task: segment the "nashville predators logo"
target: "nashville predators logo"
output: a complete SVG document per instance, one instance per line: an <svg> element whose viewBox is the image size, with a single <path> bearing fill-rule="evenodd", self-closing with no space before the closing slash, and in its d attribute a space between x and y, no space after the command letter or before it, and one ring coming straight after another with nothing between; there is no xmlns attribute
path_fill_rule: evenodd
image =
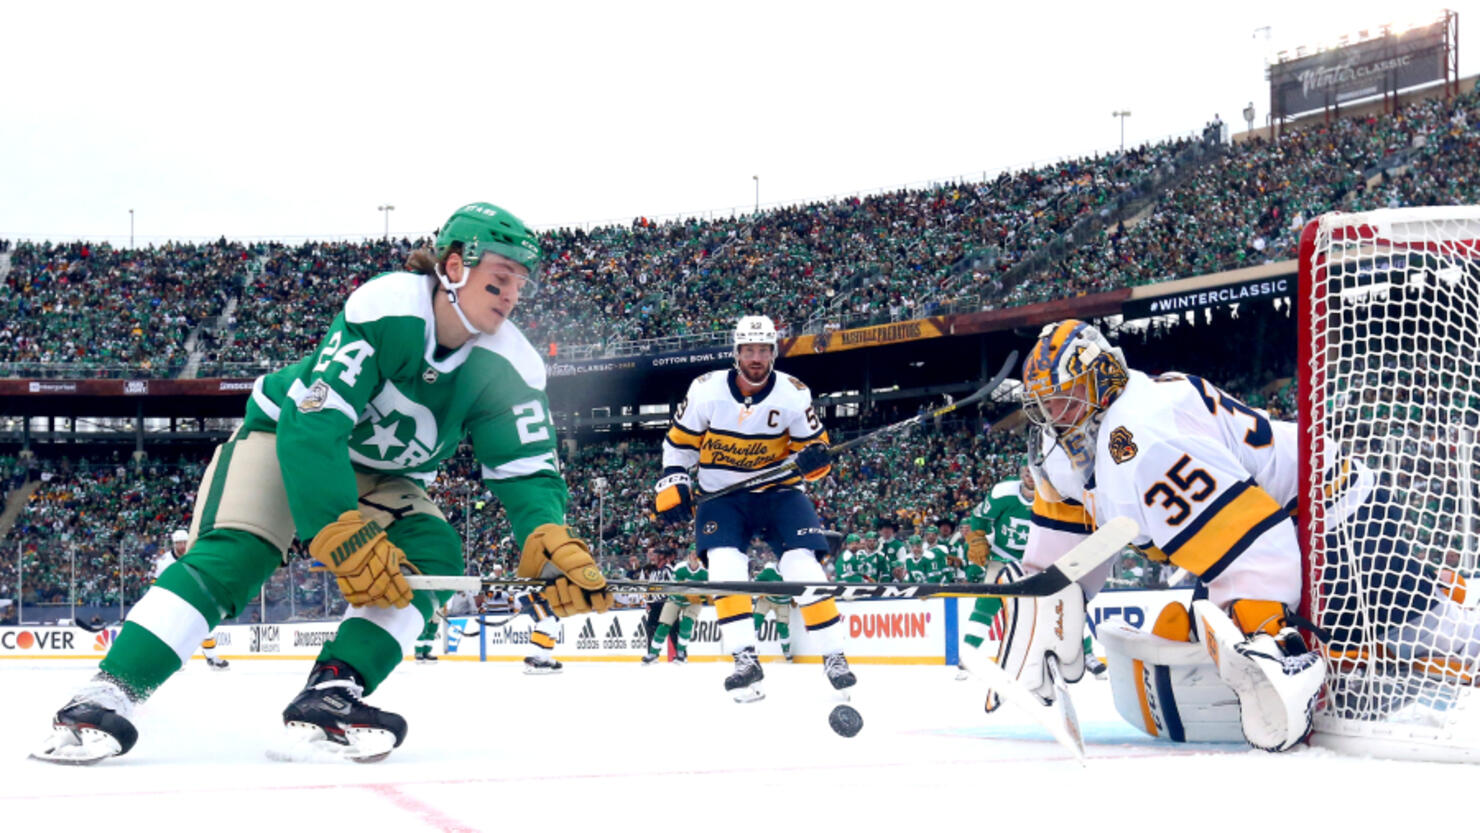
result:
<svg viewBox="0 0 1480 833"><path fill-rule="evenodd" d="M812 345L814 353L825 353L830 346L831 334L827 333L814 335Z"/></svg>
<svg viewBox="0 0 1480 833"><path fill-rule="evenodd" d="M1109 451L1112 458L1117 464L1122 464L1134 458L1139 449L1134 442L1132 432L1120 425L1112 431L1109 437Z"/></svg>

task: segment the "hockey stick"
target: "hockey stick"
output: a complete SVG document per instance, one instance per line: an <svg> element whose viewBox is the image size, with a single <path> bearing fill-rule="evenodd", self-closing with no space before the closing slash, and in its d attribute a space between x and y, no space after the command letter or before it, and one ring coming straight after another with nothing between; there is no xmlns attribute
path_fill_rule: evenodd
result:
<svg viewBox="0 0 1480 833"><path fill-rule="evenodd" d="M1000 597L1042 597L1054 594L1096 569L1114 557L1139 534L1138 524L1130 517L1118 517L1109 521L1043 571L1014 582L999 584L869 584L790 582L654 582L622 580L608 581L607 588L615 593L664 593L774 595L796 596L800 605L830 597L846 601L912 598L993 596ZM477 591L485 586L542 588L547 582L536 579L483 579L471 576L433 576L409 575L405 578L413 590L432 590Z"/></svg>
<svg viewBox="0 0 1480 833"><path fill-rule="evenodd" d="M835 460L841 453L890 433L906 429L930 419L934 419L984 399L999 387L1015 367L1018 357L1017 351L1012 351L998 372L991 380L967 397L959 401L950 401L938 408L877 429L854 439L829 447L829 456ZM789 460L781 465L762 471L751 477L711 493L700 494L695 499L696 505L741 491L757 488L779 480L783 480L797 473L797 467L794 460Z"/></svg>
<svg viewBox="0 0 1480 833"><path fill-rule="evenodd" d="M1053 703L1045 704L978 647L973 661L966 664L967 669L983 677L993 691L1025 712L1048 731L1054 740L1069 750L1083 766L1085 761L1085 749L1081 727L1066 685L1055 663L1048 663L1047 668L1054 691Z"/></svg>

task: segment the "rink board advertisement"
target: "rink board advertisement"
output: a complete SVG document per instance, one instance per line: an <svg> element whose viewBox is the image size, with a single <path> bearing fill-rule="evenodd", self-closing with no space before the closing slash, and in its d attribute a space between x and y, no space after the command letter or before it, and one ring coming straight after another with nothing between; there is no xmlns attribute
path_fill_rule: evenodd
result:
<svg viewBox="0 0 1480 833"><path fill-rule="evenodd" d="M851 660L861 663L955 664L960 640L974 604L973 599L929 599L839 603L845 648ZM555 656L562 660L636 661L645 653L649 640L644 609L632 609L574 617L557 625ZM221 626L214 633L219 654L228 659L312 659L334 634L338 621ZM0 627L0 659L79 658L101 659L120 632L116 624L94 633L77 627L29 625L21 627ZM437 639L437 652L451 659L519 661L530 652L529 641L534 622L525 615L479 632L468 617L452 617ZM1105 618L1117 615L1136 627L1149 628L1164 605L1174 599L1189 603L1191 590L1104 591L1089 603L1088 619L1092 628ZM712 606L701 610L688 649L691 660L726 660ZM799 658L816 660L821 654L803 627L799 611L792 607L790 627L793 651ZM775 620L769 617L758 632L760 655L779 658L781 654ZM988 634L988 649L999 638L998 621Z"/></svg>

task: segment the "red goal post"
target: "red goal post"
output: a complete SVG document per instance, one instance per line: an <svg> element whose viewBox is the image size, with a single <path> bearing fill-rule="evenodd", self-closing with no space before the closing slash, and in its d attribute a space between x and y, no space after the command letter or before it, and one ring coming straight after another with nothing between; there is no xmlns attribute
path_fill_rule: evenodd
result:
<svg viewBox="0 0 1480 833"><path fill-rule="evenodd" d="M1464 580L1476 576L1480 558L1480 207L1422 207L1324 215L1306 224L1300 240L1297 315L1301 501L1299 515L1306 580L1302 612L1319 626L1338 621L1351 627L1322 645L1330 664L1315 714L1312 744L1372 756L1451 761L1480 761L1480 666L1480 612L1472 609L1480 587L1466 599ZM1380 523L1352 522L1349 512L1356 501L1372 509ZM1423 593L1409 593L1418 572Z"/></svg>

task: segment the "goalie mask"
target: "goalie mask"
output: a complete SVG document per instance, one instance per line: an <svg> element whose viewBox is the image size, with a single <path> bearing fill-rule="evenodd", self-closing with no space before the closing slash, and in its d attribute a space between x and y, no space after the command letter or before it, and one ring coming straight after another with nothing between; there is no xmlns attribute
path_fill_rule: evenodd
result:
<svg viewBox="0 0 1480 833"><path fill-rule="evenodd" d="M1082 321L1070 319L1044 328L1025 362L1023 374L1023 408L1040 436L1030 443L1031 454L1045 457L1054 445L1062 447L1079 468L1086 468L1085 461L1091 460L1095 433L1103 413L1125 388L1127 374L1122 350L1110 345L1098 329ZM1042 460L1029 460L1034 466Z"/></svg>
<svg viewBox="0 0 1480 833"><path fill-rule="evenodd" d="M469 322L458 302L458 292L468 283L470 270L475 267L488 255L500 256L524 268L526 281L521 293L526 296L533 294L543 253L534 234L514 215L491 203L479 202L462 206L442 225L435 242L435 253L439 263L436 272L438 280L464 327L473 335L481 332ZM454 248L454 244L461 244L461 256L464 267L459 281L453 282L440 265Z"/></svg>
<svg viewBox="0 0 1480 833"><path fill-rule="evenodd" d="M767 316L742 316L737 323L733 336L735 370L751 385L761 385L765 383L774 367L778 344L777 332L773 321ZM741 356L742 348L749 344L762 344L771 346L763 373L755 370L748 371Z"/></svg>

